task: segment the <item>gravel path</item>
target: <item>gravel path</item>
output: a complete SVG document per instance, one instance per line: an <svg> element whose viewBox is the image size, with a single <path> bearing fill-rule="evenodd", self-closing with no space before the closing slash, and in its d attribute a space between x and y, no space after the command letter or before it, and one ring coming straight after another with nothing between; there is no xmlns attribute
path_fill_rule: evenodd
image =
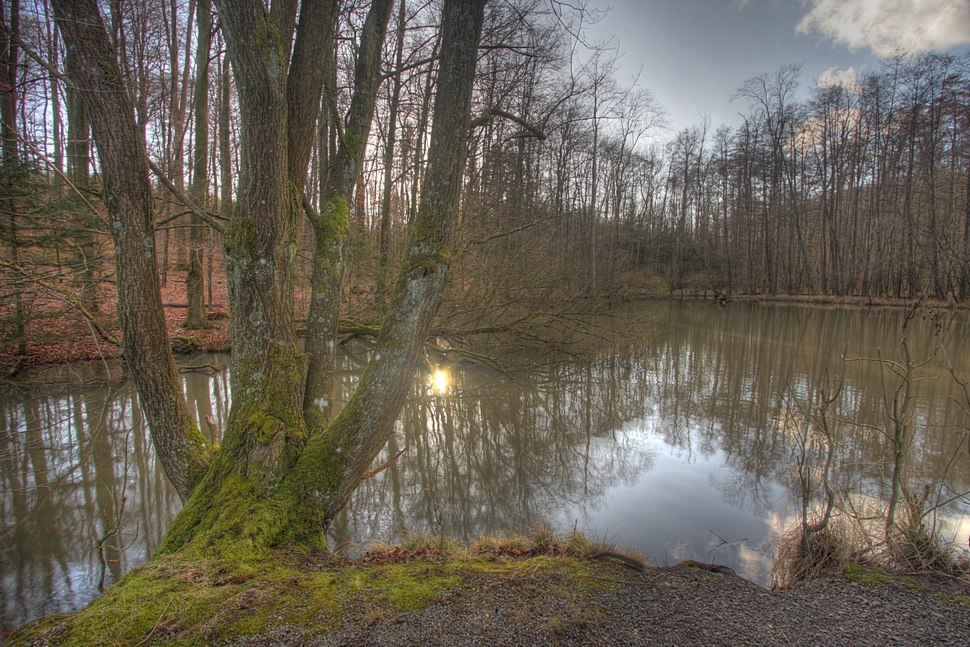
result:
<svg viewBox="0 0 970 647"><path fill-rule="evenodd" d="M336 631L325 635L314 635L287 625L229 643L232 647L268 646L393 645L861 645L970 645L970 586L941 578L905 578L879 585L857 584L836 576L820 579L786 592L772 592L733 576L718 575L686 566L652 569L642 574L617 564L604 564L601 579L571 596L549 595L563 583L545 579L477 577L465 578L455 590L418 613L359 615Z"/></svg>

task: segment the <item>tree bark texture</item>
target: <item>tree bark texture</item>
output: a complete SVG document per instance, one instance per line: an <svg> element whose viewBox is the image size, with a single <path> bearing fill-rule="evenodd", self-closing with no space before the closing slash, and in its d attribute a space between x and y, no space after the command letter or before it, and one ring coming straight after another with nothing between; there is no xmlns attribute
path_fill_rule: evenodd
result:
<svg viewBox="0 0 970 647"><path fill-rule="evenodd" d="M206 470L211 448L190 417L168 340L160 297L154 243L152 198L145 144L135 122L133 110L119 69L115 52L108 38L95 0L53 0L55 17L71 56L76 57L77 66L69 80L81 93L97 145L103 182L102 199L107 209L114 244L117 275L118 312L122 330L124 356L130 368L150 427L155 448L165 471L183 500Z"/></svg>
<svg viewBox="0 0 970 647"><path fill-rule="evenodd" d="M319 541L319 533L347 503L373 459L387 441L405 400L430 327L442 297L454 232L458 218L458 198L466 153L469 116L475 68L486 0L462 0L445 2L442 24L442 49L427 169L422 189L420 207L411 228L406 254L372 359L350 401L324 432L313 437L289 478L289 494L297 513L288 531L289 538L308 543Z"/></svg>
<svg viewBox="0 0 970 647"><path fill-rule="evenodd" d="M380 71L381 53L394 0L376 0L371 4L364 26L355 69L355 85L347 120L343 128L336 155L331 161L326 174L327 180L321 191L321 210L312 217L315 241L312 278L313 292L308 319L305 346L309 362L304 400L304 414L311 432L321 429L329 421L332 400L336 331L344 266L344 249L349 229L349 208L351 192L360 172L381 79ZM302 161L304 178L313 121L309 121L309 132L305 138L306 157Z"/></svg>
<svg viewBox="0 0 970 647"><path fill-rule="evenodd" d="M211 6L209 0L196 0L198 38L196 54L197 70L193 101L195 127L192 157L193 174L190 194L196 205L204 208L208 200L208 189L209 105L209 66L208 62L211 43ZM188 305L184 327L196 330L209 327L205 306L203 255L205 232L202 220L195 214L190 214L189 222L188 266L186 280L186 300Z"/></svg>

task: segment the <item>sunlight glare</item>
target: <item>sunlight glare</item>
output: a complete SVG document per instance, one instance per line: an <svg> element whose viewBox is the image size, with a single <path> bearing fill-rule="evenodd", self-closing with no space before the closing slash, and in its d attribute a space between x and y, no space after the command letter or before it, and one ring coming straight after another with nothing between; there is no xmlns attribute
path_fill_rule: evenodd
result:
<svg viewBox="0 0 970 647"><path fill-rule="evenodd" d="M443 395L447 393L448 387L448 373L439 369L434 372L432 382L433 390L438 394Z"/></svg>

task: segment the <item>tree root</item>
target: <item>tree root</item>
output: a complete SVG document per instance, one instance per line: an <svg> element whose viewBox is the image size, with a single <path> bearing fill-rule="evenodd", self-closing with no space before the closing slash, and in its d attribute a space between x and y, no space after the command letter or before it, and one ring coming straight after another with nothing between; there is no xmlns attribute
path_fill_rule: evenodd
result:
<svg viewBox="0 0 970 647"><path fill-rule="evenodd" d="M642 573L646 571L647 566L641 561L623 554L611 551L602 551L590 556L590 559L594 559L611 558L639 571Z"/></svg>
<svg viewBox="0 0 970 647"><path fill-rule="evenodd" d="M727 576L737 576L736 572L729 567L712 563L710 564L688 559L680 562L675 566L689 566L710 572Z"/></svg>

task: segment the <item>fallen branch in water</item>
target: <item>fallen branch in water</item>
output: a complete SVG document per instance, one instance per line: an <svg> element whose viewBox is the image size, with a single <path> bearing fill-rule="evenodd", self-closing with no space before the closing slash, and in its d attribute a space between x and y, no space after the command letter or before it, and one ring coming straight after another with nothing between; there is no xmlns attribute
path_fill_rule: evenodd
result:
<svg viewBox="0 0 970 647"><path fill-rule="evenodd" d="M212 364L203 364L205 365L190 366L186 366L178 368L179 373L198 372L203 372L209 374L217 373L221 370Z"/></svg>

